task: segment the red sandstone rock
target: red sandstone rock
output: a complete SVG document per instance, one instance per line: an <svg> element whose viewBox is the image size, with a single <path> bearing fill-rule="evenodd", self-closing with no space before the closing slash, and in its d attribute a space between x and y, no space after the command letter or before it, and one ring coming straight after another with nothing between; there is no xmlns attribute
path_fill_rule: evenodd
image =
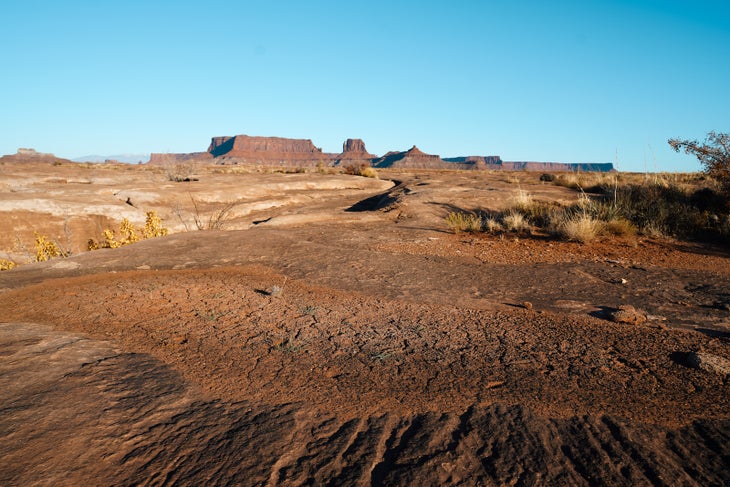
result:
<svg viewBox="0 0 730 487"><path fill-rule="evenodd" d="M343 144L343 152L336 157L335 165L359 163L368 165L377 157L372 154L368 153L365 147L364 141L361 139L347 139Z"/></svg>
<svg viewBox="0 0 730 487"><path fill-rule="evenodd" d="M276 137L263 137L242 135L238 135L233 137L213 137L208 152L217 157L224 156L249 155L255 153L267 153L308 154L318 157L322 156L322 150L314 146L310 139L292 139Z"/></svg>
<svg viewBox="0 0 730 487"><path fill-rule="evenodd" d="M265 137L241 135L233 136L213 137L208 150L219 164L252 164L298 166L331 165L337 155L324 153L314 145L310 139L292 139L276 137Z"/></svg>
<svg viewBox="0 0 730 487"><path fill-rule="evenodd" d="M243 135L213 137L207 153L177 154L153 154L149 163L158 164L173 161L187 161L193 159L203 162L214 160L217 164L254 164L288 166L304 166L352 164L371 164L375 167L384 168L391 167L417 169L522 170L548 172L567 171L592 171L605 172L614 170L612 164L573 164L542 162L505 162L498 156L472 156L443 159L436 155L426 154L414 145L410 150L401 152L390 152L379 158L367 152L363 139L347 139L343 145L343 152L339 154L325 153L314 145L310 139L293 139L277 137L263 137Z"/></svg>
<svg viewBox="0 0 730 487"><path fill-rule="evenodd" d="M343 153L349 153L353 152L358 153L367 153L363 139L347 139L343 144Z"/></svg>
<svg viewBox="0 0 730 487"><path fill-rule="evenodd" d="M376 159L373 163L373 167L384 168L392 167L399 168L426 169L443 169L452 167L452 164L443 160L437 155L426 154L414 145L410 150L402 152L390 152L380 158Z"/></svg>

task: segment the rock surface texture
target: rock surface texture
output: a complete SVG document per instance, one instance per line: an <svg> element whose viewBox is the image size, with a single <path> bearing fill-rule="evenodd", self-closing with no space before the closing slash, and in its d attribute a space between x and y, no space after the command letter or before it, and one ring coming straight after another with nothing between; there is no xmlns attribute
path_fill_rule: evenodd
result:
<svg viewBox="0 0 730 487"><path fill-rule="evenodd" d="M583 244L555 239L449 233L443 219L455 208L503 209L521 189L547 202L578 202L580 192L542 182L536 173L497 174L487 171L382 171L398 182L323 172L221 171L219 167L201 168L197 182L172 183L155 166L55 163L44 161L3 161L0 200L7 231L0 234L0 248L11 248L15 235L31 249L35 229L63 243L64 228L81 241L99 228L118 228L101 216L143 218L145 209L154 208L174 232L120 247L19 265L0 274L0 485L485 485L688 485L730 485L730 383L728 375L730 324L724 304L730 286L730 257L727 250L704 244L633 236ZM645 322L613 323L605 312L625 304L644 311ZM223 230L196 231L192 221L220 215L221 208L233 210Z"/></svg>

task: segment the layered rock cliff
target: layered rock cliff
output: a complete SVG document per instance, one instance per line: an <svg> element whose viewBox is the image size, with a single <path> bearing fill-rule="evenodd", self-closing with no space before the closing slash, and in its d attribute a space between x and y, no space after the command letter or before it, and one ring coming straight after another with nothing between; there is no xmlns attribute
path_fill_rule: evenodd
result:
<svg viewBox="0 0 730 487"><path fill-rule="evenodd" d="M185 162L194 160L204 163L227 164L245 164L306 167L351 164L370 164L378 168L432 169L496 170L559 172L564 171L606 172L614 170L611 163L588 164L580 163L533 162L517 161L504 161L498 156L471 156L447 158L443 159L439 156L425 153L415 146L406 151L391 151L380 157L368 152L362 139L347 139L340 154L326 153L314 145L311 139L288 139L290 138L238 135L213 137L207 151L187 154L151 154L150 164L164 164L172 162Z"/></svg>
<svg viewBox="0 0 730 487"><path fill-rule="evenodd" d="M234 162L267 164L268 163L285 164L320 163L331 163L333 155L323 153L321 148L317 148L310 139L292 139L276 137L265 137L241 135L232 136L212 137L208 152L217 159L229 159Z"/></svg>

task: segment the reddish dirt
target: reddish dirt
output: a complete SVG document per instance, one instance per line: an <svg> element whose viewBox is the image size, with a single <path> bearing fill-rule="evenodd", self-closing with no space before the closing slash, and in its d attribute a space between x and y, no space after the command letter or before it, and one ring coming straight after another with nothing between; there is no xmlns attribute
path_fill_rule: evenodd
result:
<svg viewBox="0 0 730 487"><path fill-rule="evenodd" d="M730 483L730 379L722 375L688 367L685 355L695 350L730 359L730 257L725 249L652 239L607 240L588 245L537 238L505 238L449 234L441 221L450 204L474 208L486 193L502 195L490 204L503 205L513 183L492 178L477 186L474 177L455 173L400 174L401 185L363 205L372 217L355 224L343 209L363 198L352 193L317 209L319 221L297 226L273 224L284 215L307 216L306 205L269 215L268 223L237 231L180 233L123 247L25 266L0 274L0 457L0 482L6 485L214 485L721 485ZM608 322L606 311L632 303L650 317L641 325ZM535 185L534 192L556 199L571 197L563 189Z"/></svg>

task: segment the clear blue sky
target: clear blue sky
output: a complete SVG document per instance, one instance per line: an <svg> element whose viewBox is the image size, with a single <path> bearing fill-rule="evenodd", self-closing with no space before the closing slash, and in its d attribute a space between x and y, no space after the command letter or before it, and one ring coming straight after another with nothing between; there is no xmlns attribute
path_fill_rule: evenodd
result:
<svg viewBox="0 0 730 487"><path fill-rule="evenodd" d="M621 170L695 171L700 167L692 157L673 153L665 141L670 137L703 138L709 130L730 132L730 1L635 1L301 1L66 1L4 0L0 7L0 154L13 153L22 146L67 157L153 152L188 152L205 150L212 136L241 134L309 138L326 152L339 152L345 138L363 138L369 151L378 154L416 146L444 157L463 155L500 155L505 160L581 162L616 162Z"/></svg>

